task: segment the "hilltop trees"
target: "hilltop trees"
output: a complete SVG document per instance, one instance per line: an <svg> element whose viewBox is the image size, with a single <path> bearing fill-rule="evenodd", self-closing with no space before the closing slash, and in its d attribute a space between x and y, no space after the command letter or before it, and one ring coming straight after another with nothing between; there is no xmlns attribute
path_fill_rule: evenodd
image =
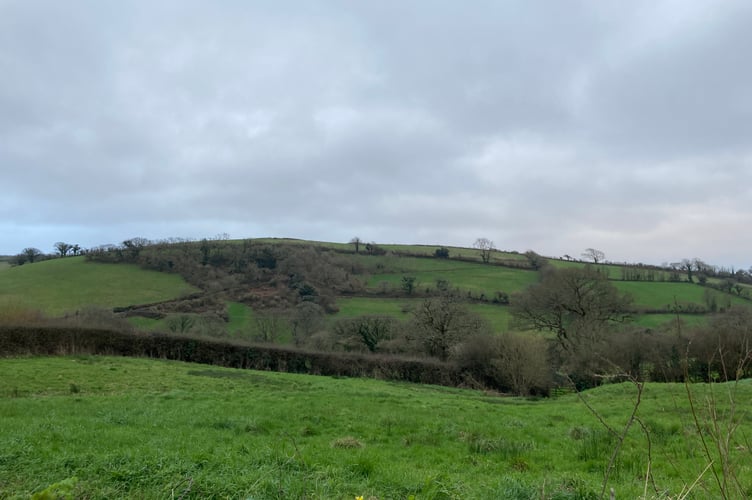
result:
<svg viewBox="0 0 752 500"><path fill-rule="evenodd" d="M604 260L605 256L604 252L600 250L592 248L588 248L581 254L583 258L588 260L592 260L594 264L598 264Z"/></svg>
<svg viewBox="0 0 752 500"><path fill-rule="evenodd" d="M65 257L73 248L73 246L65 242L57 242L53 245L60 257Z"/></svg>
<svg viewBox="0 0 752 500"><path fill-rule="evenodd" d="M24 248L19 256L19 264L23 264L25 262L33 263L44 255L38 248L32 247L28 247Z"/></svg>

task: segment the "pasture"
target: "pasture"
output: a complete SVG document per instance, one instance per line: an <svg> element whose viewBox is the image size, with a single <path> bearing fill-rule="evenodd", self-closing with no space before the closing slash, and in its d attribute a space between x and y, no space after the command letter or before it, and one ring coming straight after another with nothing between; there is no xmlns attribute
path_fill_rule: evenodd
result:
<svg viewBox="0 0 752 500"><path fill-rule="evenodd" d="M25 498L58 482L78 498L319 498L323 499L384 498L597 498L615 441L574 394L542 401L491 395L475 391L357 379L347 379L237 370L156 360L88 356L80 357L0 359L0 498ZM651 436L650 454L644 433L636 424L629 430L609 482L619 498L635 498L647 492L649 498L683 492L699 478L692 492L699 498L716 497L717 487L704 457L683 386L650 384L645 388L638 414ZM582 395L608 425L622 430L634 405L634 388L626 383L591 390ZM731 456L745 492L752 493L752 463L747 438L752 430L749 406L739 406L733 420L740 426L731 441ZM752 384L746 381L736 386L717 385L712 388L719 422L729 418L728 390L738 402L752 399ZM697 401L710 401L711 386L695 385L690 388ZM652 480L645 482L650 457Z"/></svg>
<svg viewBox="0 0 752 500"><path fill-rule="evenodd" d="M733 304L750 305L750 301L745 299L687 282L656 282L634 281L612 281L611 283L621 291L632 295L635 306L639 308L672 310L675 304L687 304L691 303L704 306L706 301L706 294L714 295L721 306L725 306Z"/></svg>
<svg viewBox="0 0 752 500"><path fill-rule="evenodd" d="M538 273L534 271L452 260L386 256L382 257L371 257L361 256L360 260L372 273L367 285L370 290L379 290L385 282L391 290L400 291L403 276L411 276L416 278L416 290L436 289L438 280L445 280L450 288L458 288L462 291L470 291L476 295L482 293L491 298L496 291L510 293L522 290L537 280Z"/></svg>
<svg viewBox="0 0 752 500"><path fill-rule="evenodd" d="M108 308L161 301L175 298L197 291L177 275L143 270L137 266L120 264L115 265L86 262L83 257L60 258L11 268L3 271L0 280L0 307L7 304L21 305L38 310L49 315L59 315L86 307L99 307Z"/></svg>

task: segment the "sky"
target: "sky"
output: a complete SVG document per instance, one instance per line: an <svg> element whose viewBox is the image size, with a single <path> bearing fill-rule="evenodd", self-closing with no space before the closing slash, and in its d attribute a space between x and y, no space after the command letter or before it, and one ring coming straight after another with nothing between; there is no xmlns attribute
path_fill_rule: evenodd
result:
<svg viewBox="0 0 752 500"><path fill-rule="evenodd" d="M546 256L579 255L587 248L601 249L608 260L658 264L696 257L712 264L748 269L752 263L752 29L752 2L745 0L554 1L332 0L104 1L0 0L0 254L13 255L30 246L52 253L58 240L89 248L133 238L204 238L227 232L232 238L285 237L344 242L356 237L373 242L470 246L478 238L489 238L499 250L535 251Z"/></svg>

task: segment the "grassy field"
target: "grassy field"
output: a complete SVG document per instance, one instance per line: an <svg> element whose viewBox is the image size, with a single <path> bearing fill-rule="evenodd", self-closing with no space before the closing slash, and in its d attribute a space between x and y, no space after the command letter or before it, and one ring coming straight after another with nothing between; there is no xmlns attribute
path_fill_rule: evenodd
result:
<svg viewBox="0 0 752 500"><path fill-rule="evenodd" d="M541 401L493 396L474 391L356 379L345 379L235 370L165 361L103 357L49 358L0 359L0 498L27 498L54 483L69 480L75 498L319 498L323 499L390 498L442 499L447 498L596 498L615 442L574 394ZM706 465L697 433L692 423L683 385L648 385L638 414L651 432L652 469L657 491L676 495L699 476ZM643 481L648 464L645 438L636 426L629 432L610 482L618 498L637 498L646 488L650 499L659 495ZM634 396L631 386L620 384L589 391L584 396L609 425L621 430L629 416ZM731 453L746 492L752 494L752 465L748 442L733 440ZM697 498L716 498L710 472L693 488ZM737 436L750 436L752 424L748 406L739 409ZM739 401L752 399L752 385L748 381L737 387ZM693 386L698 402L710 395L708 386ZM715 386L719 401L726 388Z"/></svg>
<svg viewBox="0 0 752 500"><path fill-rule="evenodd" d="M436 250L443 247L448 249L450 253L450 257L472 258L481 261L481 255L479 250L467 247L458 247L439 245L428 245L384 244L378 243L377 245L381 248L388 251L398 253L406 253L418 255L433 256ZM262 243L277 244L282 243L287 244L314 245L337 250L343 250L354 251L355 247L350 243L344 243L313 241L284 238L255 238L254 242ZM525 256L517 252L499 251L495 251L491 253L491 262L500 262L513 260L526 261ZM368 242L362 241L360 247L361 254L366 254L365 247ZM244 240L235 240L239 242Z"/></svg>
<svg viewBox="0 0 752 500"><path fill-rule="evenodd" d="M621 266L606 264L597 264L597 265L590 263L578 261L570 261L555 259L551 259L547 262L553 266L559 268L578 268L586 266L590 266L606 273L610 279L621 279L622 274L622 270Z"/></svg>
<svg viewBox="0 0 752 500"><path fill-rule="evenodd" d="M253 317L253 309L248 306L247 305L235 302L229 302L227 305L227 312L229 320L228 325L228 330L231 334L241 331L247 330L252 327Z"/></svg>
<svg viewBox="0 0 752 500"><path fill-rule="evenodd" d="M403 319L407 319L410 310L416 305L420 303L423 299L409 298L402 299L386 298L369 298L356 297L338 299L337 304L340 310L335 316L346 318L364 315L385 315Z"/></svg>
<svg viewBox="0 0 752 500"><path fill-rule="evenodd" d="M716 295L720 305L732 304L751 305L750 301L713 290L699 285L686 282L677 282L611 281L619 290L632 294L636 307L655 308L670 308L676 303L693 303L704 306L706 292Z"/></svg>
<svg viewBox="0 0 752 500"><path fill-rule="evenodd" d="M497 290L510 293L524 289L538 279L538 272L510 268L439 259L400 258L388 257L360 257L361 261L373 272L366 286L372 289L378 289L384 281L392 290L400 290L402 276L411 276L416 278L416 288L428 288L435 289L437 280L446 280L451 288L458 287L464 291L471 291L476 294L483 293L491 297Z"/></svg>
<svg viewBox="0 0 752 500"><path fill-rule="evenodd" d="M55 259L16 267L3 271L0 280L0 307L8 303L25 305L51 315L57 315L87 306L111 307L153 302L175 298L196 291L177 275L142 270L136 266L119 264L115 265L85 262L84 257L72 257L63 259Z"/></svg>

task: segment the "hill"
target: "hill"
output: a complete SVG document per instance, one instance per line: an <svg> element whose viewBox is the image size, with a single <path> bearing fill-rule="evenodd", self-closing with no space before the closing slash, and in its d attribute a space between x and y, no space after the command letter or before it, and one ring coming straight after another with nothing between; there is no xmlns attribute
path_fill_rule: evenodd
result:
<svg viewBox="0 0 752 500"><path fill-rule="evenodd" d="M93 326L104 329L136 329L235 341L270 343L330 353L354 352L402 357L427 357L456 364L472 386L483 386L523 394L548 394L554 387L575 383L580 388L598 386L606 372L622 380L631 377L654 381L709 380L749 373L749 367L728 368L747 335L739 326L749 317L749 297L744 287L723 287L719 277L689 282L678 270L546 259L534 253L494 252L458 248L367 244L351 245L290 240L212 240L154 243L135 238L119 246L89 250L85 257L59 258L6 269L0 276L0 320L6 324L30 324L34 314L12 312L27 307L64 319L64 326ZM733 310L727 321L714 316ZM711 345L707 339L715 339L727 345ZM109 308L88 313L91 307ZM722 349L724 360L713 354Z"/></svg>
<svg viewBox="0 0 752 500"><path fill-rule="evenodd" d="M251 328L255 311L292 308L301 297L297 292L308 290L333 318L354 316L353 312L387 314L399 319L414 301L449 289L462 297L488 320L496 331L508 331L510 327L506 305L511 295L538 281L540 272L527 255L513 252L492 252L488 263L483 263L479 249L415 245L364 245L357 254L351 244L268 238L253 240L189 242L147 245L142 248L96 250L85 257L56 259L8 269L0 281L0 302L26 305L52 315L70 313L87 306L128 308L133 324L144 327L166 329L170 314L187 313L210 314L227 322L230 331L239 331L241 325ZM734 304L750 304L749 299L720 289L688 282L685 276L668 270L634 273L629 266L597 265L619 289L632 295L638 313L638 322L655 326L666 314L683 313L688 321L696 323L700 314L728 308ZM149 304L176 299L192 292L201 292L206 300L178 306L153 308ZM583 267L585 263L548 258L549 263L558 268ZM436 258L436 251L444 248L448 258ZM104 262L119 264L105 267Z"/></svg>
<svg viewBox="0 0 752 500"><path fill-rule="evenodd" d="M0 497L26 497L53 484L77 498L358 498L598 498L616 440L574 394L543 400L498 397L482 392L359 379L343 379L236 370L175 362L106 357L0 359ZM700 498L720 497L713 473L708 472L699 432L709 440L712 430L693 425L685 386L672 384L645 386L636 415L644 427L630 426L607 485L615 490L616 498L675 497L689 489ZM740 492L752 493L752 467L747 443L738 440L752 431L747 413L732 416L725 393L742 402L752 397L752 384L715 385L714 389L699 384L690 388L696 401L712 401L713 419L705 407L696 409L699 421L739 425L731 435L728 457L740 481ZM635 388L628 383L591 390L584 397L606 424L619 431L624 429L634 408Z"/></svg>
<svg viewBox="0 0 752 500"><path fill-rule="evenodd" d="M134 264L112 265L87 262L84 257L71 257L63 259L56 259L5 269L0 280L0 308L5 304L29 307L50 315L58 315L89 307L109 308L168 300L198 291L177 275L147 271Z"/></svg>

